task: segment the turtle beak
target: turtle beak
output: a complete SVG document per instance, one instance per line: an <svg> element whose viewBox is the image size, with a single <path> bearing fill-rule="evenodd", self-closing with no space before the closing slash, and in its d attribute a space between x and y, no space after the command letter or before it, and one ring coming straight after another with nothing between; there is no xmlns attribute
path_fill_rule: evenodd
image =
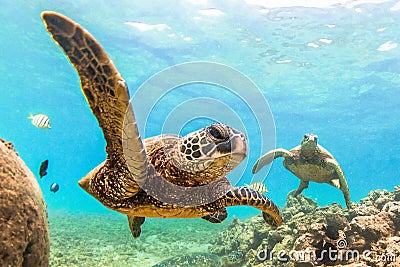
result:
<svg viewBox="0 0 400 267"><path fill-rule="evenodd" d="M236 132L230 139L230 144L231 148L230 151L230 161L229 165L232 167L229 169L233 169L243 161L247 155L248 151L247 139L245 135L240 132Z"/></svg>
<svg viewBox="0 0 400 267"><path fill-rule="evenodd" d="M238 131L234 130L234 133L232 137L231 138L231 151L232 155L236 155L240 157L241 155L242 159L240 161L244 159L247 156L248 150L247 140L246 135Z"/></svg>
<svg viewBox="0 0 400 267"><path fill-rule="evenodd" d="M309 141L311 141L317 143L318 137L317 135L312 135L309 137Z"/></svg>
<svg viewBox="0 0 400 267"><path fill-rule="evenodd" d="M222 157L230 155L232 163L236 165L240 163L247 155L248 151L247 139L245 134L230 127L229 132L229 139L221 143L217 143L217 157Z"/></svg>
<svg viewBox="0 0 400 267"><path fill-rule="evenodd" d="M302 144L310 142L317 143L318 137L317 135L311 134L306 134L303 139L302 142Z"/></svg>

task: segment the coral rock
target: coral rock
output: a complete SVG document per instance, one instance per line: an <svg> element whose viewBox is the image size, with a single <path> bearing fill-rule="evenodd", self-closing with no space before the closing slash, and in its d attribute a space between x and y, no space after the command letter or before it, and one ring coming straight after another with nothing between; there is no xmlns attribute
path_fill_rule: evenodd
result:
<svg viewBox="0 0 400 267"><path fill-rule="evenodd" d="M384 207L382 208L382 212L387 212L392 220L395 226L396 230L400 231L400 201L395 201L397 202L390 202L386 203Z"/></svg>
<svg viewBox="0 0 400 267"><path fill-rule="evenodd" d="M303 195L294 196L295 191L291 191L288 195L286 199L286 208L293 208L297 210L298 211L304 212L306 213L316 208L317 207L317 203L310 198L306 197Z"/></svg>
<svg viewBox="0 0 400 267"><path fill-rule="evenodd" d="M41 191L35 177L15 151L13 145L0 139L0 181L1 179L0 191L0 266L49 266L49 235L46 208Z"/></svg>
<svg viewBox="0 0 400 267"><path fill-rule="evenodd" d="M400 201L400 186L396 186L394 190L394 200L396 201Z"/></svg>
<svg viewBox="0 0 400 267"><path fill-rule="evenodd" d="M370 242L374 242L383 237L387 237L393 235L395 232L395 227L388 214L384 212L382 212L375 216L360 216L353 219L350 223L351 231L356 232L365 237L366 241Z"/></svg>
<svg viewBox="0 0 400 267"><path fill-rule="evenodd" d="M394 194L393 192L389 192L386 190L376 190L370 192L367 197L360 200L360 204L365 204L368 206L373 206L379 209L380 210L386 203L394 200Z"/></svg>
<svg viewBox="0 0 400 267"><path fill-rule="evenodd" d="M245 256L241 266L275 266L279 267L312 266L350 266L355 267L372 266L376 267L385 266L391 267L400 266L400 200L400 185L392 192L381 190L372 191L358 203L354 203L354 208L350 210L343 210L341 205L334 203L325 207L319 207L313 200L302 195L294 197L292 191L287 197L286 207L281 210L284 220L283 225L275 229L266 225L261 216L255 216L242 222L235 222L219 235L222 241L216 238L215 245L211 250L218 251L222 257L239 247ZM370 252L374 257L361 257L365 251ZM324 253L329 250L333 252L331 257ZM342 256L350 253L348 258Z"/></svg>

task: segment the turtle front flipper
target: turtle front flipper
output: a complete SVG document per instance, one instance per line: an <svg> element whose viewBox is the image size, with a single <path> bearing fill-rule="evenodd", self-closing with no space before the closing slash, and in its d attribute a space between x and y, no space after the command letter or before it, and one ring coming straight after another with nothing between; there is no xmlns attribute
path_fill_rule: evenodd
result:
<svg viewBox="0 0 400 267"><path fill-rule="evenodd" d="M334 187L340 190L340 183L339 179L334 179L330 181L329 181L328 185L329 184Z"/></svg>
<svg viewBox="0 0 400 267"><path fill-rule="evenodd" d="M251 206L258 209L262 211L264 220L270 225L274 227L279 227L282 223L282 218L280 214L277 206L268 198L259 192L250 188L246 187L239 187L233 189L226 194L224 198L226 206L241 206L239 205Z"/></svg>
<svg viewBox="0 0 400 267"><path fill-rule="evenodd" d="M281 148L279 149L275 149L270 151L265 154L259 159L257 161L254 165L252 171L253 174L255 174L266 165L270 164L273 160L279 157L282 157L291 156L291 155L290 151Z"/></svg>
<svg viewBox="0 0 400 267"><path fill-rule="evenodd" d="M96 178L89 183L85 181L81 184L89 184L92 191L87 191L98 198L102 198L100 192L110 192L106 195L120 198L127 198L136 194L140 189L135 180L143 178L146 174L148 164L144 147L138 132L133 112L130 117L129 134L129 156L135 158L135 165L127 171L124 163L125 159L122 146L122 137L125 115L131 109L129 93L126 83L105 51L93 36L81 26L70 19L56 12L46 11L41 14L47 30L56 43L61 47L80 76L81 88L103 132L106 143L107 161L103 164L104 168L98 168L100 172L106 169L108 170L100 175L93 173L82 180L86 180L92 177Z"/></svg>
<svg viewBox="0 0 400 267"><path fill-rule="evenodd" d="M133 237L136 238L137 238L140 236L141 230L141 226L144 222L145 221L145 217L129 216L128 214L128 219L129 227Z"/></svg>
<svg viewBox="0 0 400 267"><path fill-rule="evenodd" d="M216 212L203 217L201 218L208 221L212 223L220 223L226 219L228 215L226 208L224 208Z"/></svg>
<svg viewBox="0 0 400 267"><path fill-rule="evenodd" d="M340 186L339 188L342 192L344 196L345 202L348 209L349 209L352 207L349 190L346 179L342 170L340 166L336 161L328 160L326 161L327 165L332 167L335 171L337 174L339 178L339 182Z"/></svg>

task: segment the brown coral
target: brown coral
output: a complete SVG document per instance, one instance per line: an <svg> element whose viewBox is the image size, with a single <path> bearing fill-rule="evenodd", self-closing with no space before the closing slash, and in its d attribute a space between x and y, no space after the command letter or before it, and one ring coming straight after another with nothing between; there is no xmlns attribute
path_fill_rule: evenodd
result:
<svg viewBox="0 0 400 267"><path fill-rule="evenodd" d="M1 234L0 239L0 266L49 266L49 234L46 210L41 191L35 177L15 151L12 144L4 141L0 138L0 230Z"/></svg>

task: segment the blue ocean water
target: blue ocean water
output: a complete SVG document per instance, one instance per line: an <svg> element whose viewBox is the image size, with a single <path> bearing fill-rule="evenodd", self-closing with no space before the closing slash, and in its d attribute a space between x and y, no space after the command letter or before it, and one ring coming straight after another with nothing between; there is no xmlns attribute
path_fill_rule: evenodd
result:
<svg viewBox="0 0 400 267"><path fill-rule="evenodd" d="M329 1L322 4L318 1L297 2L244 0L240 1L121 1L37 1L31 2L1 0L2 12L0 19L2 29L0 48L1 91L0 106L0 137L13 142L20 155L37 177L40 163L45 159L49 159L48 175L39 180L49 211L84 212L107 212L106 208L77 186L77 181L106 158L102 133L79 88L79 78L61 50L53 42L44 28L39 14L45 10L53 10L68 16L88 29L104 47L128 84L132 95L148 78L170 66L191 61L208 61L225 64L243 73L255 83L269 103L276 128L263 129L276 134L276 147L291 148L299 144L304 134L309 132L319 134L319 142L332 153L341 165L347 178L352 200L357 201L375 189L391 189L400 182L399 132L400 110L400 4L395 1ZM145 138L159 133L155 127L162 123L174 107L185 101L202 96L224 101L241 116L250 141L259 139L256 122L251 119L249 108L223 90L211 86L187 85L164 97L147 122L149 126ZM277 205L284 206L287 193L297 188L299 180L282 166L281 159L276 159L265 181L269 190L268 195ZM324 205L334 202L345 203L340 191L327 185L312 183L303 193ZM52 129L41 130L34 127L27 118L29 112L47 114L51 119ZM237 178L234 174L228 177L239 184L248 183L252 180L251 167L260 155L250 152L244 174ZM192 122L183 127L181 133L202 127L213 120L204 119ZM251 208L235 208L233 212L238 217L259 213ZM60 184L60 190L55 194L48 189L53 182ZM261 145L253 141L250 148L256 150Z"/></svg>

